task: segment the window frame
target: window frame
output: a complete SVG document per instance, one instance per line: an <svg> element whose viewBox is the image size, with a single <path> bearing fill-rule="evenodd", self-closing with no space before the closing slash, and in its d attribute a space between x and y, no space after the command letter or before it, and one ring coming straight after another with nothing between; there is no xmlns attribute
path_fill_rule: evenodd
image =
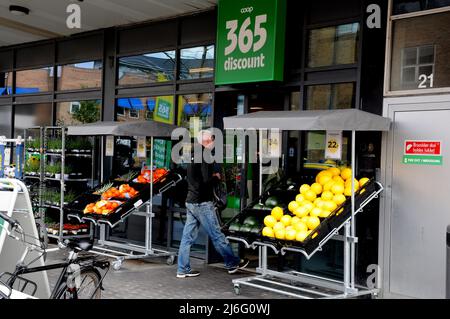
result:
<svg viewBox="0 0 450 319"><path fill-rule="evenodd" d="M140 117L139 111L134 109L130 108L128 112L128 117L131 119L139 119ZM132 113L135 112L136 116L132 116Z"/></svg>
<svg viewBox="0 0 450 319"><path fill-rule="evenodd" d="M70 101L70 106L69 113L71 114L75 114L75 111L73 111L73 107L76 105L78 108L79 109L81 105L80 101L72 101L71 103Z"/></svg>
<svg viewBox="0 0 450 319"><path fill-rule="evenodd" d="M393 35L393 25L397 20L407 19L443 13L450 12L450 6L434 9L432 9L396 15L392 15L393 5L393 0L389 0L388 4L387 25L387 29L385 57L384 87L384 96L386 97L427 94L442 93L450 93L450 87L434 88L419 88L408 90L391 90L391 78L392 56L392 51L393 47L392 43ZM435 59L433 63L437 63ZM434 53L436 56L436 49ZM433 73L435 70L433 67Z"/></svg>
<svg viewBox="0 0 450 319"><path fill-rule="evenodd" d="M305 39L306 46L305 47L305 59L304 64L305 72L323 71L334 70L338 70L350 68L357 68L359 64L360 54L361 47L360 47L362 27L361 26L361 21L357 19L349 19L345 20L339 21L334 21L331 23L316 25L312 25L306 26ZM337 34L337 30L339 26L348 25L352 25L354 24L358 24L358 29L356 33L356 56L355 54L356 61L353 63L339 64L335 63L336 61L336 50L334 46L333 53L333 64L329 65L313 67L309 66L309 60L311 44L310 37L312 31L317 30L328 28L335 28L336 32L334 38L335 43L338 38Z"/></svg>

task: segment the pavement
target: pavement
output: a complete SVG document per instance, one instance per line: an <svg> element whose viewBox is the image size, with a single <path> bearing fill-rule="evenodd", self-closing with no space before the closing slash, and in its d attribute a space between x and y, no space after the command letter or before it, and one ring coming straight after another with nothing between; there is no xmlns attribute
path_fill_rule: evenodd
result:
<svg viewBox="0 0 450 319"><path fill-rule="evenodd" d="M255 275L254 270L250 268L246 271L240 271L230 276L221 264L207 265L201 260L191 258L192 268L201 272L200 276L192 278L176 279L176 265L166 265L166 258L152 258L146 261L140 260L129 260L124 262L121 269L117 271L111 268L104 280L104 290L102 294L102 299L232 299L236 298L243 299L279 299L286 298L285 296L250 287L242 287L239 295L235 294L231 280ZM47 253L47 263L59 262L65 259L68 253L61 251ZM59 274L57 269L48 272L50 283L53 288Z"/></svg>

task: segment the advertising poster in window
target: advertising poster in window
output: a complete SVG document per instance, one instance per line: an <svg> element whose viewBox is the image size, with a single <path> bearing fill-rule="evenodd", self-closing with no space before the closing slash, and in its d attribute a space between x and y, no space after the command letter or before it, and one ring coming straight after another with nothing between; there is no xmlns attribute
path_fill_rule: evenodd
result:
<svg viewBox="0 0 450 319"><path fill-rule="evenodd" d="M173 124L174 122L174 100L173 96L161 96L156 98L156 106L153 119L156 121L169 124Z"/></svg>

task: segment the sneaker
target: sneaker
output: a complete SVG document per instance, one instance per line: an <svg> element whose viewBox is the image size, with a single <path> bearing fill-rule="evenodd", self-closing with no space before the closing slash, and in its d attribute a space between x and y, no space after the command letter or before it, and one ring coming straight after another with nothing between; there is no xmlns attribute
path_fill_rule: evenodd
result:
<svg viewBox="0 0 450 319"><path fill-rule="evenodd" d="M178 278L195 277L200 275L200 272L198 271L191 270L190 272L186 273L177 273L177 278Z"/></svg>
<svg viewBox="0 0 450 319"><path fill-rule="evenodd" d="M249 263L249 260L247 259L241 259L240 263L236 266L229 269L228 268L228 272L229 274L233 274L235 273L239 270L243 269L247 267Z"/></svg>

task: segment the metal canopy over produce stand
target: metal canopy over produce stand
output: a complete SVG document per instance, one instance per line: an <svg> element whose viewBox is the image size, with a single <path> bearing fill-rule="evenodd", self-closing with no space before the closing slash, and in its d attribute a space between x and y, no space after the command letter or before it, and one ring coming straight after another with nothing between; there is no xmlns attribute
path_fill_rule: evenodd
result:
<svg viewBox="0 0 450 319"><path fill-rule="evenodd" d="M390 131L390 119L355 109L340 110L308 111L264 111L243 115L224 118L224 130L262 130L319 131L352 131L351 160L351 185L352 189L350 203L345 203L334 212L318 226L319 230L314 230L305 240L305 245L292 245L287 242L271 240L260 235L247 237L240 234L236 235L224 228L230 240L243 243L248 248L259 249L259 267L257 276L233 280L235 292L239 294L241 285L245 285L301 298L343 298L354 297L367 294L377 295L378 290L355 286L355 248L357 241L355 215L363 210L366 205L380 194L383 188L378 182L372 181L359 192L355 193L354 183L355 177L355 141L356 131ZM342 227L344 227L344 278L343 282L293 271L286 273L269 270L267 263L267 248L271 248L275 253L284 255L288 252L302 253L308 260L332 238L336 236ZM260 185L262 181L262 152L259 152L260 160ZM260 133L260 148L262 139ZM326 221L326 227L321 226Z"/></svg>
<svg viewBox="0 0 450 319"><path fill-rule="evenodd" d="M122 212L110 218L86 216L82 214L69 214L70 217L83 221L88 221L100 226L100 240L91 252L117 259L113 264L114 269L119 270L124 259L142 259L152 257L167 257L168 264L173 264L176 254L168 251L156 249L152 246L152 221L155 216L153 212L153 199L154 193L160 194L181 181L182 177L177 174L173 174L154 180L153 175L153 167L154 163L153 154L154 138L165 138L170 137L173 130L178 128L174 125L161 123L153 121L139 121L135 122L100 122L76 126L69 126L67 135L110 136L133 136L150 137L151 141L150 170L150 181L148 189L144 187L140 189L140 195L134 200L120 208ZM139 208L146 204L145 221L146 219L145 234L145 246L141 246L130 243L120 243L106 239L106 226L113 228L130 215L136 213Z"/></svg>

